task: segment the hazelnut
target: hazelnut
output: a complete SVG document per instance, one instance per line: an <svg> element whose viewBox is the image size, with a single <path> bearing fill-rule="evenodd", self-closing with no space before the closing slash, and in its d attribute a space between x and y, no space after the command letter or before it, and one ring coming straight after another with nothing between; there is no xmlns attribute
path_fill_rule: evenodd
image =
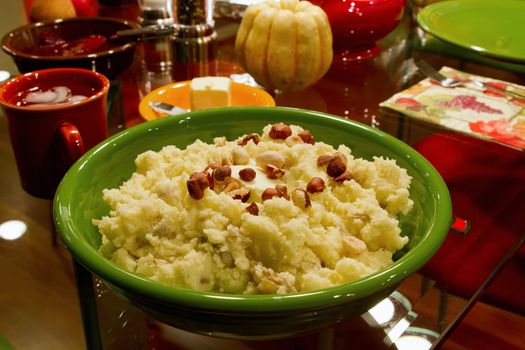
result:
<svg viewBox="0 0 525 350"><path fill-rule="evenodd" d="M285 156L281 153L276 151L266 151L259 154L256 158L256 163L260 168L264 169L269 165L273 166L277 168L281 168L285 165L286 160Z"/></svg>
<svg viewBox="0 0 525 350"><path fill-rule="evenodd" d="M237 147L232 150L232 154L231 156L233 163L237 165L241 164L245 164L249 162L249 156L247 152L243 148Z"/></svg>
<svg viewBox="0 0 525 350"><path fill-rule="evenodd" d="M297 144L304 144L304 141L297 135L292 135L287 138L286 139L285 141L288 146L291 147Z"/></svg>
<svg viewBox="0 0 525 350"><path fill-rule="evenodd" d="M254 169L250 168L244 168L239 171L239 176L241 179L241 180L249 182L253 181L256 177L256 172Z"/></svg>
<svg viewBox="0 0 525 350"><path fill-rule="evenodd" d="M290 195L289 197L287 186L282 184L279 184L275 186L275 188L277 191L280 197L284 198L288 200L290 199Z"/></svg>
<svg viewBox="0 0 525 350"><path fill-rule="evenodd" d="M250 197L250 190L246 188L242 188L238 189L227 192L234 200L240 200L244 203L247 202Z"/></svg>
<svg viewBox="0 0 525 350"><path fill-rule="evenodd" d="M366 243L360 239L351 235L345 235L342 240L342 246L345 252L352 255L357 255L363 253L367 248Z"/></svg>
<svg viewBox="0 0 525 350"><path fill-rule="evenodd" d="M313 177L308 183L306 189L307 192L312 193L316 193L323 192L325 188L324 180L322 178L318 177Z"/></svg>
<svg viewBox="0 0 525 350"><path fill-rule="evenodd" d="M271 129L269 133L269 137L273 139L283 139L283 140L290 136L292 133L292 131L290 127L282 123L280 123L272 125Z"/></svg>
<svg viewBox="0 0 525 350"><path fill-rule="evenodd" d="M229 252L220 252L220 256L222 261L227 268L233 268L235 265L233 255Z"/></svg>
<svg viewBox="0 0 525 350"><path fill-rule="evenodd" d="M328 162L327 168L326 170L328 175L332 177L337 177L342 174L346 171L346 166L342 159L338 156L336 156Z"/></svg>
<svg viewBox="0 0 525 350"><path fill-rule="evenodd" d="M304 130L299 133L298 134L298 135L302 140L305 143L314 145L315 144L315 140L313 136L309 130Z"/></svg>
<svg viewBox="0 0 525 350"><path fill-rule="evenodd" d="M254 144L258 144L260 139L259 135L255 133L251 134L249 134L244 136L242 139L237 142L237 144L243 146L247 144L250 140L254 142Z"/></svg>
<svg viewBox="0 0 525 350"><path fill-rule="evenodd" d="M246 211L253 215L258 216L259 212L259 210L258 205L254 202L251 203L251 204L246 207Z"/></svg>
<svg viewBox="0 0 525 350"><path fill-rule="evenodd" d="M277 179L283 176L285 173L284 169L278 168L275 167L271 165L267 165L265 171L266 174L268 178L275 179Z"/></svg>
<svg viewBox="0 0 525 350"><path fill-rule="evenodd" d="M318 157L317 162L317 166L322 166L326 164L330 161L336 157L334 155L330 155L326 154Z"/></svg>
<svg viewBox="0 0 525 350"><path fill-rule="evenodd" d="M213 178L217 181L225 181L225 179L231 176L231 168L228 166L219 166L213 170Z"/></svg>
<svg viewBox="0 0 525 350"><path fill-rule="evenodd" d="M273 188L268 188L264 190L261 196L263 201L270 199L274 197L279 197L279 192L277 189Z"/></svg>
<svg viewBox="0 0 525 350"><path fill-rule="evenodd" d="M301 208L305 208L305 209L311 206L311 203L310 198L308 194L305 190L301 189L295 189L292 193L291 195L293 203L297 206Z"/></svg>
<svg viewBox="0 0 525 350"><path fill-rule="evenodd" d="M343 182L349 180L351 180L353 177L351 173L347 171L345 171L345 172L338 176L334 179L334 182Z"/></svg>

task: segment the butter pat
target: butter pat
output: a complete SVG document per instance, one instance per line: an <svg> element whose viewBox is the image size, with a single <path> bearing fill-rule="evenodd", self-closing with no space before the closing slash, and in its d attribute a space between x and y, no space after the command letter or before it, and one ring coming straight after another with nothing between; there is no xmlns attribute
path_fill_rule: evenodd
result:
<svg viewBox="0 0 525 350"><path fill-rule="evenodd" d="M226 77L201 77L192 79L190 86L190 95L191 109L194 110L218 107L226 107L231 105L231 80Z"/></svg>

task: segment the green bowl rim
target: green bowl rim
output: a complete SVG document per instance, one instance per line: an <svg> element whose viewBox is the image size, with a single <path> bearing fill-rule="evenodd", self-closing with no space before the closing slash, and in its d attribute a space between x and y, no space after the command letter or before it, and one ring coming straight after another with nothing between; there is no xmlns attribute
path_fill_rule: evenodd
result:
<svg viewBox="0 0 525 350"><path fill-rule="evenodd" d="M216 312L240 313L249 312L284 312L322 308L339 305L368 296L390 287L394 287L428 261L441 245L447 233L450 224L450 220L436 220L436 218L452 218L452 206L450 196L446 185L436 169L418 152L393 136L364 124L325 113L286 107L228 107L208 110L196 111L177 116L167 117L143 123L122 131L99 144L82 156L70 169L64 177L57 190L53 205L54 218L57 230L66 246L77 260L88 269L107 282L128 294L138 296L142 299L146 296L162 304ZM397 154L404 155L407 160L417 166L436 190L434 216L429 228L419 243L402 257L387 268L361 279L345 284L316 291L281 295L250 295L228 294L213 292L202 292L164 285L121 269L102 256L81 238L69 222L69 206L74 199L73 191L67 190L75 185L75 174L103 149L110 148L122 138L135 138L153 128L158 128L189 118L195 119L208 118L209 114L221 113L232 108L247 113L260 110L267 110L272 113L300 112L302 120L323 118L328 121L339 123L343 127L353 128L372 137L383 145L395 149ZM418 254L413 253L417 246Z"/></svg>

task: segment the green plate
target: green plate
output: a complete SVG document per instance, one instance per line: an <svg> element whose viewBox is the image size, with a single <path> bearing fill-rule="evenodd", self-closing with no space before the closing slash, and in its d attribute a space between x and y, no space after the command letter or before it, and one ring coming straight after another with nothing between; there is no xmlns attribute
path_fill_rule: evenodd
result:
<svg viewBox="0 0 525 350"><path fill-rule="evenodd" d="M525 19L525 0L458 0L435 3L424 8L418 13L417 21L424 30L445 41L490 57L514 62L525 63L525 41L524 37Z"/></svg>

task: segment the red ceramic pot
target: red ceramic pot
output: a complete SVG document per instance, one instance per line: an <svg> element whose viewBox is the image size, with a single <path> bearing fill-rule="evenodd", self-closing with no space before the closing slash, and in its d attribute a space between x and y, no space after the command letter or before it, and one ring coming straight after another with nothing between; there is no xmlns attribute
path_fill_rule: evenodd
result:
<svg viewBox="0 0 525 350"><path fill-rule="evenodd" d="M391 32L399 23L404 11L406 0L324 0L319 3L328 16L333 35L333 42L335 55L334 59L343 61L350 60L364 59L375 55L380 51L375 42Z"/></svg>
<svg viewBox="0 0 525 350"><path fill-rule="evenodd" d="M1 41L2 49L12 57L20 73L24 73L47 68L61 68L65 67L89 69L96 71L111 79L115 79L118 75L126 70L133 64L137 45L136 41L108 41L108 46L101 46L100 51L71 55L53 54L47 55L37 54L30 51L46 42L46 38L54 38L58 40L73 41L92 35L97 35L109 38L118 31L122 30L139 28L137 23L114 18L90 17L76 17L72 18L28 24L17 28L4 35Z"/></svg>

